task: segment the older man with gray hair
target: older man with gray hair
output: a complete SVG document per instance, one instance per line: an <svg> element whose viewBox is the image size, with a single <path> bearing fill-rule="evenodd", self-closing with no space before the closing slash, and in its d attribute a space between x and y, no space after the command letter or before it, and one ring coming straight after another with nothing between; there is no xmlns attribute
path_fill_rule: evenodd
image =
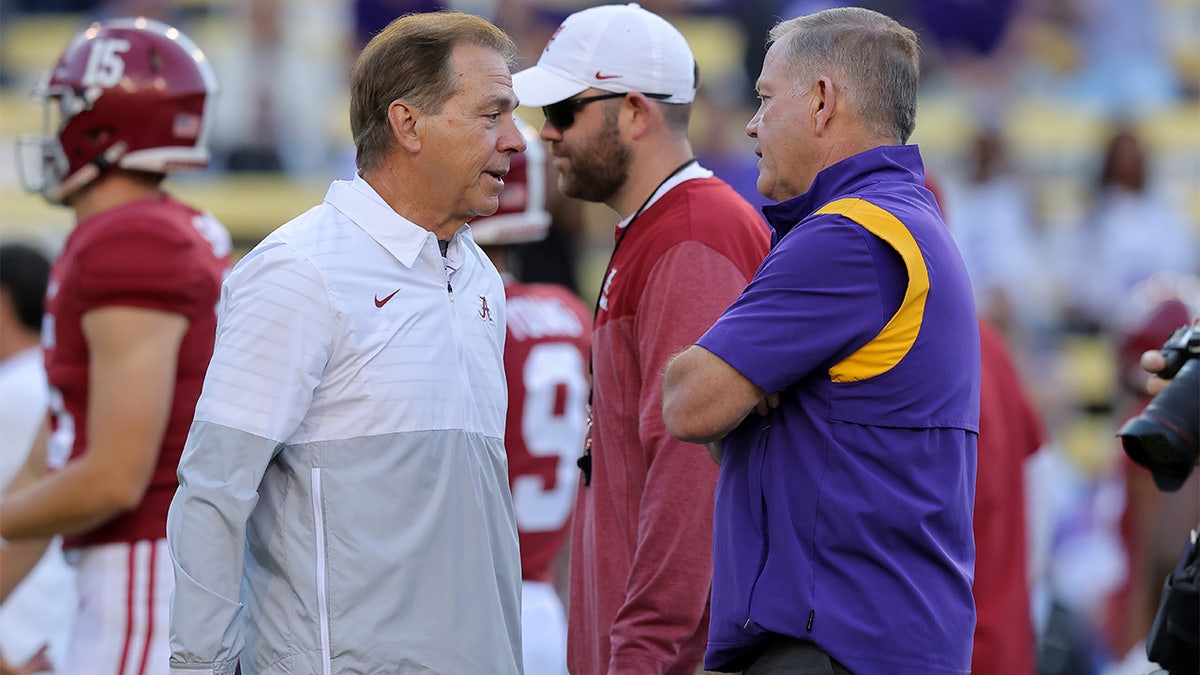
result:
<svg viewBox="0 0 1200 675"><path fill-rule="evenodd" d="M964 675L969 671L975 614L971 585L974 556L972 517L980 395L980 345L977 321L965 268L926 184L919 150L905 144L914 126L919 65L914 33L881 13L842 7L783 22L774 28L757 88L762 103L746 130L758 142L760 192L780 203L763 209L775 233L772 249L745 291L699 340L670 363L665 378L664 414L668 430L679 439L708 443L722 463L714 514L714 574L707 668L748 674Z"/></svg>

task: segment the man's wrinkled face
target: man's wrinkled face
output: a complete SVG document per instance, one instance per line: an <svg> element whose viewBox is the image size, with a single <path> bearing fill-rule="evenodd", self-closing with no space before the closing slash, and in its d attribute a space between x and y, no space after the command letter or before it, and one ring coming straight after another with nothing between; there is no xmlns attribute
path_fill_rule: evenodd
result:
<svg viewBox="0 0 1200 675"><path fill-rule="evenodd" d="M503 177L508 171L510 154L525 150L525 143L513 116L517 102L508 65L500 54L488 48L466 44L454 48L450 59L456 93L446 102L439 114L427 117L428 157L437 176L443 178L438 182L453 219L465 223L478 215L491 215L498 209L500 192L504 186Z"/></svg>
<svg viewBox="0 0 1200 675"><path fill-rule="evenodd" d="M757 188L761 194L776 201L783 201L807 192L818 170L813 169L817 161L812 114L814 104L813 87L796 82L795 68L789 68L785 60L787 37L772 44L765 58L761 74L756 83L756 88L760 101L759 108L747 126L747 134L757 141L755 152L759 156Z"/></svg>

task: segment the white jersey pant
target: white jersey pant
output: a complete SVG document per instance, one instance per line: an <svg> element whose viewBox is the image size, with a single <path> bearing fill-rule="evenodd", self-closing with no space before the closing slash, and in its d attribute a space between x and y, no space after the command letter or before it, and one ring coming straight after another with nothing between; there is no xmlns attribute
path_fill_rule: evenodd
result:
<svg viewBox="0 0 1200 675"><path fill-rule="evenodd" d="M522 645L525 675L566 675L566 626L565 613L560 599L552 585L546 583L524 580L522 584Z"/></svg>
<svg viewBox="0 0 1200 675"><path fill-rule="evenodd" d="M66 665L60 672L75 675L169 675L169 605L174 583L173 571L165 539L89 547L69 552L76 567L76 581L80 604L71 639Z"/></svg>

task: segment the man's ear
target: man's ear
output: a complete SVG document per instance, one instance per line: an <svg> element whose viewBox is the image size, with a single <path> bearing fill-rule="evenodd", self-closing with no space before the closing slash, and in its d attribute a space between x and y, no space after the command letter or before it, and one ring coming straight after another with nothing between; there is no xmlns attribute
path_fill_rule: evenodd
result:
<svg viewBox="0 0 1200 675"><path fill-rule="evenodd" d="M630 125L628 131L633 138L639 138L649 127L651 117L657 112L649 99L639 92L629 93L621 104L627 109L622 111L623 115L629 112Z"/></svg>
<svg viewBox="0 0 1200 675"><path fill-rule="evenodd" d="M410 152L418 152L421 147L420 131L418 127L421 115L420 111L405 100L398 99L389 104L387 112L388 120L393 136L401 147Z"/></svg>
<svg viewBox="0 0 1200 675"><path fill-rule="evenodd" d="M823 133L837 111L839 98L831 79L827 76L822 76L817 81L814 87L813 111L814 133L819 135Z"/></svg>

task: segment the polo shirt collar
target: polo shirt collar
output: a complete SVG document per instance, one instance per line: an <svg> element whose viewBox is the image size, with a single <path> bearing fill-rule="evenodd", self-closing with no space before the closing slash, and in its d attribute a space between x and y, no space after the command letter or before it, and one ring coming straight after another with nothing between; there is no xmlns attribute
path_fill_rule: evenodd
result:
<svg viewBox="0 0 1200 675"><path fill-rule="evenodd" d="M923 162L917 145L881 146L846 158L818 172L808 192L779 203L762 206L762 212L775 232L776 239L781 238L796 225L821 207L835 199L847 196L869 185L882 182L897 181L925 185Z"/></svg>
<svg viewBox="0 0 1200 675"><path fill-rule="evenodd" d="M398 214L384 200L357 172L352 181L338 180L331 184L324 201L348 218L377 242L406 267L412 267L425 245L437 246L435 234ZM455 240L466 228L465 223L455 235Z"/></svg>

